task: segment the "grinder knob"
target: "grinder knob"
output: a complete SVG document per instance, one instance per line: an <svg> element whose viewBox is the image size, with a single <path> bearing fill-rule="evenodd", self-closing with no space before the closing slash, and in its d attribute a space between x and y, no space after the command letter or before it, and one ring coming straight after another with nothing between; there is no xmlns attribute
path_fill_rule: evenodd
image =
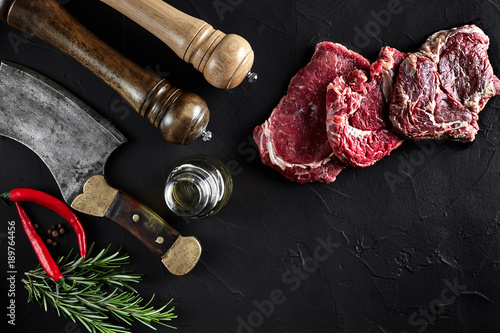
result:
<svg viewBox="0 0 500 333"><path fill-rule="evenodd" d="M254 53L249 43L243 37L233 34L227 35L201 20L188 15L178 10L161 0L100 0L114 8L134 21L149 31L165 43L181 58L192 65L201 72L209 83L218 88L225 89L231 89L237 86L246 78L253 83L258 76L250 71L254 60Z"/></svg>
<svg viewBox="0 0 500 333"><path fill-rule="evenodd" d="M254 53L250 45L245 39L238 35L232 34L227 35L218 30L216 30L210 25L206 24L194 39L186 51L183 59L191 64L204 75L205 79L213 86L222 89L232 89L239 85L243 80L251 75L256 75L251 70L254 60Z"/></svg>
<svg viewBox="0 0 500 333"><path fill-rule="evenodd" d="M160 131L162 135L167 141L178 144L187 144L193 141L199 137L201 137L206 141L210 134L206 129L209 119L210 114L207 106L204 100L196 94L187 92L179 96L175 102L170 106L159 110L165 110L165 116L160 115L155 119L150 117L150 120Z"/></svg>

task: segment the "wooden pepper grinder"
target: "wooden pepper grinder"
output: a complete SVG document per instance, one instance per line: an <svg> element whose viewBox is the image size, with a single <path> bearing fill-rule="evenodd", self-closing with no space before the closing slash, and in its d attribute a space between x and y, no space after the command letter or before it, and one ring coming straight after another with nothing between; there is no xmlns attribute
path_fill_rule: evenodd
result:
<svg viewBox="0 0 500 333"><path fill-rule="evenodd" d="M121 95L134 109L158 128L165 139L176 144L187 144L200 136L211 135L205 130L209 119L209 111L205 102L202 98L192 93L185 93L174 87L167 81L159 76L144 69L131 61L104 43L79 23L55 0L0 0L0 19L7 21L9 25L33 35L53 45L74 58L100 78Z"/></svg>
<svg viewBox="0 0 500 333"><path fill-rule="evenodd" d="M254 59L254 53L249 43L243 38L234 34L227 35L201 20L188 15L178 10L161 0L100 0L128 17L149 31L165 43L181 58L192 65L201 72L210 84L220 89L231 89L237 86L246 78L253 83L257 78L257 74L251 72Z"/></svg>

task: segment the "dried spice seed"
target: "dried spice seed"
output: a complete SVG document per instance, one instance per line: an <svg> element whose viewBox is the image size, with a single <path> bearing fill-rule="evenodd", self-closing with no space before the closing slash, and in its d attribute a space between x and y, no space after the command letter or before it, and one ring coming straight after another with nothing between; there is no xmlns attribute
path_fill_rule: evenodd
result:
<svg viewBox="0 0 500 333"><path fill-rule="evenodd" d="M64 228L60 228L59 233L62 235L66 233L66 230Z"/></svg>
<svg viewBox="0 0 500 333"><path fill-rule="evenodd" d="M48 238L50 239L48 239L45 241L49 244L52 244L53 240L52 242L52 239Z"/></svg>
<svg viewBox="0 0 500 333"><path fill-rule="evenodd" d="M59 236L59 232L57 230L53 230L55 231L52 231L52 236L54 237L58 237Z"/></svg>
<svg viewBox="0 0 500 333"><path fill-rule="evenodd" d="M52 241L52 246L55 247L59 244L58 243L54 241L53 243Z"/></svg>

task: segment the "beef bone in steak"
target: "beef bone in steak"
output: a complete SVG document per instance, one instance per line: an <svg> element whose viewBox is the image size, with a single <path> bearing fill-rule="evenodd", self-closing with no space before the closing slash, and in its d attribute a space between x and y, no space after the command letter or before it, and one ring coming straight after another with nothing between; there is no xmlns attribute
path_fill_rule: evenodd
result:
<svg viewBox="0 0 500 333"><path fill-rule="evenodd" d="M473 141L478 130L478 113L482 110L489 99L494 96L500 94L500 81L495 76L487 54L489 39L482 30L473 25L438 32L431 36L421 48L419 52L411 54L401 64L390 109L390 120L396 129L407 137L415 139L449 139L466 142Z"/></svg>
<svg viewBox="0 0 500 333"><path fill-rule="evenodd" d="M371 66L369 72L358 69L337 78L328 86L326 100L327 117L326 124L328 139L334 153L342 162L355 167L368 167L385 156L389 155L392 150L400 146L404 139L394 132L388 118L389 107L392 97L394 81L400 65L407 55L389 47L384 47L380 52L378 58Z"/></svg>
<svg viewBox="0 0 500 333"><path fill-rule="evenodd" d="M328 183L333 182L345 165L335 157L329 144L325 129L326 115L326 89L329 83L339 76L350 72L356 68L368 70L370 65L369 61L360 55L347 49L341 45L328 42L322 42L317 45L311 61L292 78L287 93L281 100L267 121L262 125L255 128L253 134L254 139L258 146L263 163L280 172L288 179L302 183L317 181Z"/></svg>

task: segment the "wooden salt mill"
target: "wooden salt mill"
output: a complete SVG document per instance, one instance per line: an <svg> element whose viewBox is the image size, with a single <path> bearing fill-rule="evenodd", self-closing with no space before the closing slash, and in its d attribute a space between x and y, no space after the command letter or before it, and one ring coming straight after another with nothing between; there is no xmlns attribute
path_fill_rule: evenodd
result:
<svg viewBox="0 0 500 333"><path fill-rule="evenodd" d="M140 114L160 129L161 133L166 140L176 144L188 144L200 136L209 137L210 133L205 131L209 118L209 111L205 102L201 97L192 93L185 93L174 87L167 81L159 76L144 69L117 52L94 35L79 23L55 0L0 0L0 19L5 20L11 26L33 35L53 45L74 58L105 82L118 93Z"/></svg>
<svg viewBox="0 0 500 333"><path fill-rule="evenodd" d="M254 59L254 53L249 43L243 38L234 34L227 35L201 20L188 15L178 10L161 0L101 0L142 26L165 43L181 58L192 65L203 74L206 80L215 87L223 89L231 89L237 86L246 78L253 83L257 78L257 74L251 72Z"/></svg>

